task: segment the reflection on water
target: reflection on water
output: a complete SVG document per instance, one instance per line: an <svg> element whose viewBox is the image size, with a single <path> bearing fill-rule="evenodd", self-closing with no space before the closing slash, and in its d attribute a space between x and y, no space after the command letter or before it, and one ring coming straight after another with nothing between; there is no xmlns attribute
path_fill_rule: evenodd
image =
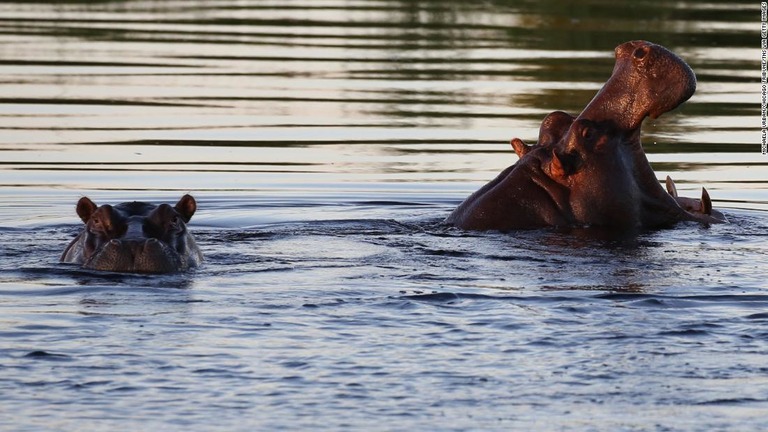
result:
<svg viewBox="0 0 768 432"><path fill-rule="evenodd" d="M180 424L207 430L375 429L380 420L397 430L572 430L574 423L599 429L754 430L762 427L767 400L764 387L768 298L764 292L767 220L764 215L746 211L728 224L707 228L691 225L632 238L598 239L584 233L566 234L544 230L511 234L459 232L424 217L434 206L419 210L415 203L358 202L345 209L365 219L322 221L317 213L329 208L342 213L337 200L327 206L309 201L299 210L283 203L274 206L290 213L311 213L304 222L264 223L250 229L193 228L208 262L190 274L163 276L114 275L76 270L70 266L28 259L54 255L74 232L60 227L0 231L5 248L0 266L0 306L3 310L0 337L0 384L8 411L0 420L4 429L138 429L177 430ZM235 214L263 214L263 207L234 206ZM424 214L409 221L410 211Z"/></svg>
<svg viewBox="0 0 768 432"><path fill-rule="evenodd" d="M571 1L264 0L180 1L5 1L0 6L0 392L5 395L0 430L80 429L333 430L403 429L410 430L756 430L764 426L767 306L764 290L768 197L767 158L759 154L757 87L759 2ZM614 46L631 39L646 39L669 47L689 62L699 78L698 91L681 109L645 123L642 140L659 179L671 174L682 194L695 196L703 185L733 223L707 228L692 224L629 238L603 238L591 232L464 233L438 223L467 195L516 160L508 139L535 140L541 119L552 110L580 111L611 73ZM89 273L55 261L80 227L73 207L82 194L101 204L136 199L171 202L189 191L201 204L190 225L207 257L205 266L189 274L154 277Z"/></svg>
<svg viewBox="0 0 768 432"><path fill-rule="evenodd" d="M542 2L491 1L481 5L436 1L218 2L65 2L5 3L1 5L0 66L0 146L3 156L0 185L33 193L53 187L79 194L111 189L220 191L249 189L256 195L263 185L290 181L291 173L309 183L398 181L455 184L457 200L515 160L505 143L515 135L532 141L543 115L558 108L577 113L611 73L613 48L623 41L642 38L668 46L688 60L699 76L699 91L681 110L646 124L644 142L661 179L671 173L683 190L707 185L718 205L766 209L766 169L759 152L757 131L748 118L757 116L754 87L756 73L757 3L737 2L721 6L709 3L645 1L630 5L600 1L575 4L554 0Z"/></svg>

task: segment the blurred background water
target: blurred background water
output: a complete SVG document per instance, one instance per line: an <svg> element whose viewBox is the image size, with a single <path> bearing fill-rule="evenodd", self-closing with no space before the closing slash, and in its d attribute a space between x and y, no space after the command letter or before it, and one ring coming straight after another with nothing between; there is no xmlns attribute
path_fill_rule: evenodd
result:
<svg viewBox="0 0 768 432"><path fill-rule="evenodd" d="M0 424L9 430L120 429L272 430L276 429L481 430L525 427L540 430L757 430L768 407L765 274L768 195L768 159L759 153L759 3L750 1L478 1L144 1L2 2L0 9L0 387L5 397ZM517 159L508 144L512 136L534 142L541 119L554 109L578 113L611 74L615 45L642 38L671 48L690 64L698 76L698 92L682 108L644 124L642 142L659 179L672 175L682 195L697 196L702 185L733 223L710 228L686 225L625 240L546 231L469 234L438 225L460 201ZM85 194L101 204L133 200L174 201L189 191L199 202L191 227L208 258L204 268L186 275L147 277L94 274L58 264L58 255L79 228L73 205Z"/></svg>

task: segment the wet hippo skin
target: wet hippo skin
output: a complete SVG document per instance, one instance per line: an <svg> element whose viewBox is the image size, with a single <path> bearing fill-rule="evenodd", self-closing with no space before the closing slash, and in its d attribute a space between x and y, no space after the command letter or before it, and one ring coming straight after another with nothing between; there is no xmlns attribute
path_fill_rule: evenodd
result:
<svg viewBox="0 0 768 432"><path fill-rule="evenodd" d="M196 201L191 195L185 195L173 206L166 204L155 205L143 202L126 202L113 206L108 204L99 206L85 196L77 202L76 211L85 225L81 233L70 243L61 256L61 262L78 264L87 269L118 272L149 273L166 273L179 272L198 266L202 261L203 257L186 225L196 210Z"/></svg>
<svg viewBox="0 0 768 432"><path fill-rule="evenodd" d="M669 188L662 187L648 161L639 139L641 126L645 117L655 118L677 107L692 96L696 87L696 76L685 62L666 48L644 41L631 41L618 46L615 51L616 61L611 77L577 117L561 111L550 113L542 122L537 143L530 147L516 137L511 143L520 160L469 197L447 218L445 222L464 229L485 230L505 230L535 228L549 226L596 226L624 229L667 227L686 220L708 223L726 222L721 212L712 211L709 196L705 190L701 200L679 197Z"/></svg>

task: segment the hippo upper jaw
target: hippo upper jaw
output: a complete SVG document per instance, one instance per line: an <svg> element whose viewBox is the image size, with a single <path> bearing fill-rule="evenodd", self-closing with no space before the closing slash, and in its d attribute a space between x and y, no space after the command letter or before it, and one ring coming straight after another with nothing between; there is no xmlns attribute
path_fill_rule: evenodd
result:
<svg viewBox="0 0 768 432"><path fill-rule="evenodd" d="M681 59L664 47L645 41L630 41L618 46L615 50L616 63L610 78L577 118L600 122L608 122L628 135L637 134L644 119L649 116L655 118L674 109L691 97L696 90L696 78L692 69Z"/></svg>
<svg viewBox="0 0 768 432"><path fill-rule="evenodd" d="M140 240L111 240L95 253L83 264L83 268L94 270L136 273L173 273L187 270L190 266L189 262L166 244L156 239L151 238Z"/></svg>

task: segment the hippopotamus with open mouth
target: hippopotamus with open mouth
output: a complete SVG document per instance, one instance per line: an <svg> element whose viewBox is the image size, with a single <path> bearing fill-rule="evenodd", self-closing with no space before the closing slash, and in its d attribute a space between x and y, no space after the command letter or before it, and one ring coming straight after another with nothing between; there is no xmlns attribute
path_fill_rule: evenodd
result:
<svg viewBox="0 0 768 432"><path fill-rule="evenodd" d="M85 196L77 202L76 212L85 224L83 231L70 243L61 256L61 262L80 264L83 268L103 271L145 273L165 273L180 272L199 265L202 261L203 257L186 225L196 210L196 201L191 195L185 195L173 206L166 204L155 205L143 202L127 202L112 206L107 204L99 206Z"/></svg>
<svg viewBox="0 0 768 432"><path fill-rule="evenodd" d="M707 224L727 221L721 213L713 210L709 196L704 189L701 200L679 197L671 179L667 180L667 191L662 187L648 161L639 139L642 122L648 116L655 118L675 108L690 98L696 89L696 78L690 67L681 59L665 48L645 41L631 41L618 46L615 51L616 63L611 77L577 118L560 111L552 112L542 121L537 144L529 146L516 137L511 143L520 160L469 197L445 221L463 229L486 230L505 230L535 228L550 226L597 226L622 229L656 228L670 226L680 221L697 221Z"/></svg>

